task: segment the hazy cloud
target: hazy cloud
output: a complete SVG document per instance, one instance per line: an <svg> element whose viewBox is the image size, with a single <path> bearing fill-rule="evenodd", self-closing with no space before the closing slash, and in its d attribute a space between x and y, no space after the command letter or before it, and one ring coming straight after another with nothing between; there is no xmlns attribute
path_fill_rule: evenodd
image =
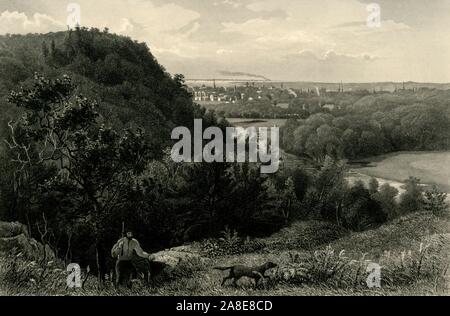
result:
<svg viewBox="0 0 450 316"><path fill-rule="evenodd" d="M39 13L35 13L29 17L25 14L21 12L15 11L11 12L9 11L5 11L0 14L0 29L2 34L11 33L23 34L26 33L41 33L53 31L64 30L66 26L62 23L57 21L48 15Z"/></svg>
<svg viewBox="0 0 450 316"><path fill-rule="evenodd" d="M389 80L404 81L450 81L450 33L444 31L450 29L450 0L437 0L425 2L421 0L378 0L381 10L381 27L369 28L366 23L368 16L367 5L372 0L223 0L208 1L202 0L75 0L81 7L82 26L107 27L112 31L146 42L159 61L172 73L184 72L187 78L195 76L217 77L216 69L237 69L243 73L253 74L263 73L274 80L304 80L329 81L333 79L359 81ZM0 33L48 32L66 29L67 3L59 0L12 0L0 2Z"/></svg>

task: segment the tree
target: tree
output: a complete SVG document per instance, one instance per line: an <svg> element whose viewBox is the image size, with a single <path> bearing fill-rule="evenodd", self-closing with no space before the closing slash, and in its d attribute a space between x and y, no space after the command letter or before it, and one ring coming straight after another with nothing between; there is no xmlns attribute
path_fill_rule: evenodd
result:
<svg viewBox="0 0 450 316"><path fill-rule="evenodd" d="M358 231L361 231L382 223L386 221L387 217L382 211L381 207L377 201L373 199L362 181L358 181L351 187L346 195L344 206L343 215L342 215L344 224L347 228Z"/></svg>
<svg viewBox="0 0 450 316"><path fill-rule="evenodd" d="M54 39L52 39L51 44L50 51L50 55L51 53L52 58L55 58L56 52L57 54L56 49L56 44Z"/></svg>
<svg viewBox="0 0 450 316"><path fill-rule="evenodd" d="M326 155L330 156L336 159L340 158L341 154L340 152L341 144L340 138L342 133L338 128L332 127L326 124L324 124L317 129L317 134L319 142L322 148L322 152L326 153Z"/></svg>
<svg viewBox="0 0 450 316"><path fill-rule="evenodd" d="M46 58L48 57L50 52L48 47L46 43L44 41L42 44L42 53L45 59Z"/></svg>
<svg viewBox="0 0 450 316"><path fill-rule="evenodd" d="M343 134L342 137L342 147L343 147L342 151L344 154L344 156L350 159L356 158L359 152L359 150L358 135L351 129L346 129Z"/></svg>
<svg viewBox="0 0 450 316"><path fill-rule="evenodd" d="M281 201L280 210L283 216L284 220L286 224L288 223L292 216L293 211L298 207L298 202L297 197L295 191L295 185L293 180L291 176L285 181L285 186L282 192L281 197Z"/></svg>
<svg viewBox="0 0 450 316"><path fill-rule="evenodd" d="M390 220L398 216L397 207L396 197L398 194L398 190L387 183L384 183L379 189L377 193L373 194L373 198L380 203L384 213L386 214L389 220Z"/></svg>
<svg viewBox="0 0 450 316"><path fill-rule="evenodd" d="M345 117L336 117L332 122L333 126L342 130L343 131L344 131L348 128L349 124L349 120Z"/></svg>
<svg viewBox="0 0 450 316"><path fill-rule="evenodd" d="M408 178L410 179L405 180L405 191L400 197L399 210L401 214L406 214L421 211L423 207L424 199L423 200L422 190L419 185L420 179L413 177Z"/></svg>
<svg viewBox="0 0 450 316"><path fill-rule="evenodd" d="M298 201L302 201L304 198L307 192L308 188L310 184L310 177L306 171L300 168L296 168L292 173L291 179L293 180L296 197Z"/></svg>
<svg viewBox="0 0 450 316"><path fill-rule="evenodd" d="M112 215L127 203L129 194L137 184L136 181L145 169L148 157L148 149L141 131L126 130L121 134L101 124L96 109L97 104L81 96L73 97L74 86L70 78L66 76L52 81L36 75L33 87L19 92L12 92L9 101L24 110L24 116L15 123L10 122L11 136L8 143L10 148L16 155L16 169L20 177L26 178L28 169L43 166L56 166L58 172L55 176L40 184L43 191L52 193L59 192L67 194L71 192L76 197L78 215L84 224L93 234L100 282L102 277L101 268L101 243L105 233L109 226Z"/></svg>
<svg viewBox="0 0 450 316"><path fill-rule="evenodd" d="M372 177L369 182L369 193L372 195L378 192L379 187L379 183L377 179Z"/></svg>
<svg viewBox="0 0 450 316"><path fill-rule="evenodd" d="M280 183L281 179L272 179L266 183L265 187L268 197L268 201L265 206L273 209L276 213L280 214L284 224L288 224L292 220L299 214L295 213L300 209L299 201L296 194L296 190L294 181L291 177L287 177L284 182Z"/></svg>
<svg viewBox="0 0 450 316"><path fill-rule="evenodd" d="M379 137L376 136L374 132L370 131L363 131L361 135L359 143L360 145L361 153L365 156L373 155L374 154L378 153L380 148L381 148Z"/></svg>
<svg viewBox="0 0 450 316"><path fill-rule="evenodd" d="M326 157L326 153L322 143L321 143L319 138L316 133L312 133L308 138L305 147L306 152L316 163L321 164L323 163Z"/></svg>
<svg viewBox="0 0 450 316"><path fill-rule="evenodd" d="M305 146L309 136L310 135L314 132L314 130L311 126L307 125L301 125L300 127L296 128L291 137L286 143L293 147L293 151L299 155L304 155L306 151L306 150Z"/></svg>
<svg viewBox="0 0 450 316"><path fill-rule="evenodd" d="M314 189L309 194L307 201L317 217L323 220L334 222L339 225L341 225L341 216L343 204L348 186L345 176L346 166L342 161L337 161L328 156L327 156L321 168L314 177Z"/></svg>
<svg viewBox="0 0 450 316"><path fill-rule="evenodd" d="M449 206L447 202L446 203L447 195L447 194L438 190L437 186L433 186L433 187L425 192L424 197L424 210L431 212L435 215L440 216L444 215L448 212Z"/></svg>

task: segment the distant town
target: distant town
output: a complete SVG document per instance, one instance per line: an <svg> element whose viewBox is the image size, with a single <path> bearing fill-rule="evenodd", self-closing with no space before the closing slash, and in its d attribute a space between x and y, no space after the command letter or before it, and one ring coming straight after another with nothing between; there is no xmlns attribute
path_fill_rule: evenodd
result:
<svg viewBox="0 0 450 316"><path fill-rule="evenodd" d="M305 117L312 113L338 111L351 104L357 99L367 95L382 94L395 94L414 93L421 90L440 89L447 89L447 84L429 84L409 82L394 83L390 82L384 83L342 83L273 82L260 80L250 81L241 81L205 79L203 80L187 80L187 84L195 102L210 110L214 110L219 116L255 118L276 118Z"/></svg>

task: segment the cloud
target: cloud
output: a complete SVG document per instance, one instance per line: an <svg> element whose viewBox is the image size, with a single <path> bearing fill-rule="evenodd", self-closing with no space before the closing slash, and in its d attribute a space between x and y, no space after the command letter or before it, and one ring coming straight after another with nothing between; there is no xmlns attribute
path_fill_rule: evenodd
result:
<svg viewBox="0 0 450 316"><path fill-rule="evenodd" d="M341 24L330 26L330 28L347 28L360 27L364 27L368 24L367 23L366 21L353 21L351 22L341 23Z"/></svg>
<svg viewBox="0 0 450 316"><path fill-rule="evenodd" d="M370 27L367 25L367 21L356 21L330 26L330 29L335 29L339 31L343 29L354 32L364 33L377 32L385 32L400 31L411 30L411 27L404 23L400 22L396 22L392 20L380 20L380 27Z"/></svg>
<svg viewBox="0 0 450 316"><path fill-rule="evenodd" d="M295 54L291 54L284 57L289 58L293 58L299 60L301 59L307 61L313 61L330 63L361 62L366 62L375 61L379 59L379 57L370 55L371 54L365 53L356 55L348 54L338 53L331 49L321 56L316 54L310 50L303 50Z"/></svg>
<svg viewBox="0 0 450 316"><path fill-rule="evenodd" d="M191 36L199 31L201 25L198 21L201 14L194 10L172 2L173 1L160 3L156 0L77 0L81 8L82 26L95 27L102 29L107 26L112 32L129 36L136 40L146 42L155 54L157 58L169 53L181 56L191 57L197 55L200 50L199 44L192 41Z"/></svg>
<svg viewBox="0 0 450 316"><path fill-rule="evenodd" d="M420 29L421 28L427 28L434 25L443 27L443 23L448 25L450 8L450 2L447 0L435 0L431 1L415 0L376 0L378 1L370 0L357 0L366 5L375 2L381 7L381 16L383 20L391 20L397 23L403 23L411 27Z"/></svg>
<svg viewBox="0 0 450 316"><path fill-rule="evenodd" d="M187 38L194 34L199 30L201 26L199 22L197 21L192 21L192 22L178 30L176 33L185 38Z"/></svg>
<svg viewBox="0 0 450 316"><path fill-rule="evenodd" d="M219 3L217 3L216 1L216 5L220 4L220 3L226 5L228 5L236 9L242 6L243 4L238 1L234 0L224 0Z"/></svg>
<svg viewBox="0 0 450 316"><path fill-rule="evenodd" d="M221 55L225 55L232 54L233 52L233 50L220 48L220 50L219 48L216 52L216 54Z"/></svg>
<svg viewBox="0 0 450 316"><path fill-rule="evenodd" d="M81 7L82 26L102 28L107 27L113 32L129 36L137 40L146 42L159 61L170 71L176 73L184 72L187 77L197 76L206 77L217 76L216 69L237 69L248 74L261 73L278 80L313 80L326 81L334 79L359 81L378 80L450 81L450 39L450 33L441 31L450 28L450 0L433 0L426 3L422 0L377 0L381 8L381 27L369 28L367 24L368 15L367 6L373 0L211 0L75 0ZM7 0L0 3L0 33L44 32L64 30L68 13L66 2L59 0Z"/></svg>
<svg viewBox="0 0 450 316"><path fill-rule="evenodd" d="M310 50L302 50L297 53L292 54L288 54L283 58L292 59L310 61L317 61L321 59L312 51Z"/></svg>
<svg viewBox="0 0 450 316"><path fill-rule="evenodd" d="M118 29L118 33L132 33L135 29L135 25L130 19L126 18L122 18L121 21L120 25Z"/></svg>
<svg viewBox="0 0 450 316"><path fill-rule="evenodd" d="M34 13L30 18L25 13L16 11L11 11L6 10L0 14L0 30L1 34L11 33L12 34L41 33L64 30L66 27L64 23L60 22L45 14L38 13Z"/></svg>
<svg viewBox="0 0 450 316"><path fill-rule="evenodd" d="M321 60L329 62L350 61L360 61L364 62L373 61L379 59L375 56L371 56L371 55L366 53L357 55L345 54L339 54L332 50L327 52Z"/></svg>

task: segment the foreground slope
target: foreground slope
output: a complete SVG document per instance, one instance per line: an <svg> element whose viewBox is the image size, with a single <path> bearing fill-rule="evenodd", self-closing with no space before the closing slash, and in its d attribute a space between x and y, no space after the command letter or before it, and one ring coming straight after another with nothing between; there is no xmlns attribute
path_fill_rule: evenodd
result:
<svg viewBox="0 0 450 316"><path fill-rule="evenodd" d="M349 233L336 228L334 233L330 224L318 222L306 222L298 223L271 237L259 240L266 246L258 251L228 256L215 256L209 258L203 251L202 243L197 243L184 247L185 251L197 252L205 256L202 260L187 261L179 265L168 275L157 277L152 286L146 287L138 281L132 290L117 290L111 287L98 292L94 283L87 285L85 291L65 291L64 286L54 287L26 287L18 288L5 281L5 276L12 277L4 270L11 265L5 258L0 261L0 282L3 286L0 290L10 294L35 294L110 295L292 295L427 295L448 294L450 281L447 272L450 250L450 223L448 219L438 218L426 213L418 213L399 218L376 229L360 233ZM213 269L217 266L228 266L239 264L250 266L259 265L270 260L278 264L278 268L267 273L269 277L255 289L253 281L245 278L241 279L235 288L231 283L221 287L221 282L226 273ZM366 281L369 273L365 269L370 262L381 264L381 288L367 288ZM327 235L322 238L316 238L320 231Z"/></svg>

